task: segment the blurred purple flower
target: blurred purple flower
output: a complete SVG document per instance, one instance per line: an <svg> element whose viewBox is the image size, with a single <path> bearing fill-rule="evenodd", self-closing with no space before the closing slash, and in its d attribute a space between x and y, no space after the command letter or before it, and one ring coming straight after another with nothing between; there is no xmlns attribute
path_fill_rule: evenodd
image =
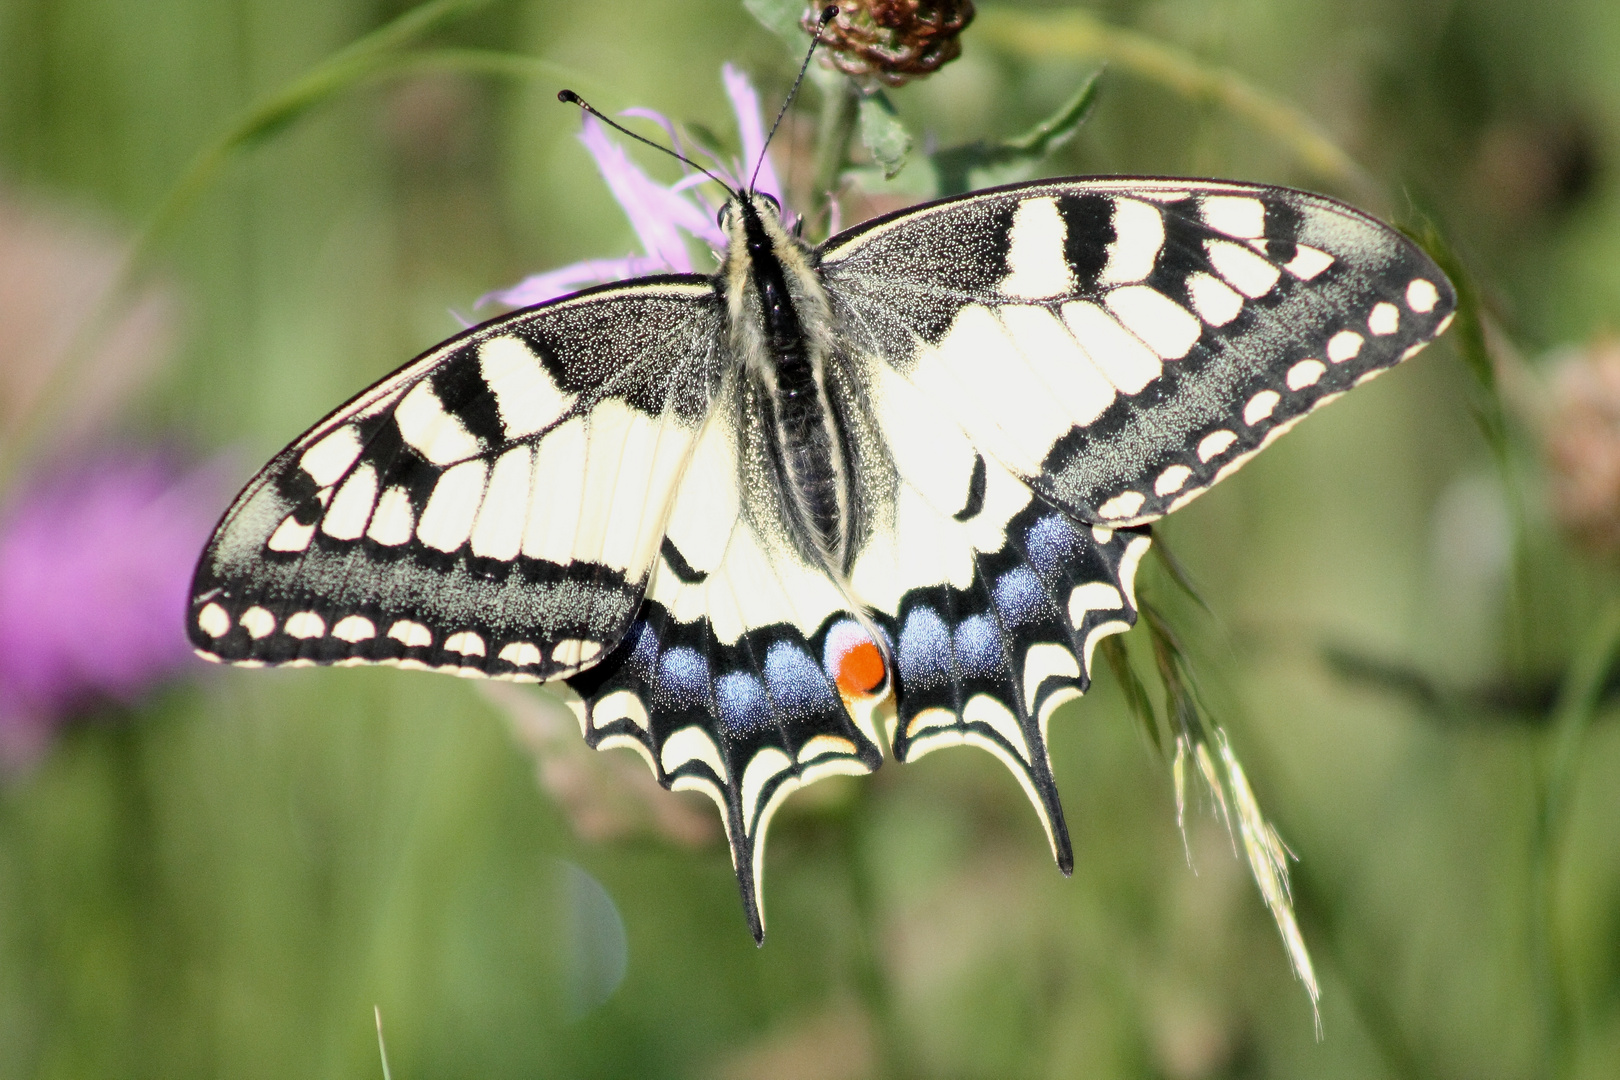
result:
<svg viewBox="0 0 1620 1080"><path fill-rule="evenodd" d="M0 514L0 761L24 762L42 750L53 728L74 709L103 700L126 702L191 660L191 652L182 631L193 563L217 516L222 478L211 468L185 472L161 455L124 452L103 454L22 486Z"/></svg>
<svg viewBox="0 0 1620 1080"><path fill-rule="evenodd" d="M527 278L516 286L481 298L480 304L493 301L520 308L550 300L584 286L650 274L695 272L686 236L701 240L717 251L725 247L725 238L715 221L718 208L694 189L708 178L699 173L689 173L670 187L657 183L631 161L622 146L610 140L603 124L586 114L580 138L593 157L610 190L629 219L646 254L615 259L587 260ZM722 68L722 78L736 117L742 150L742 160L712 170L738 190L747 185L756 163L760 167L752 189L784 201L780 181L768 157L763 157L765 133L757 94L745 74L728 64ZM681 150L672 123L660 114L644 109L631 109L627 114L653 120L662 126Z"/></svg>

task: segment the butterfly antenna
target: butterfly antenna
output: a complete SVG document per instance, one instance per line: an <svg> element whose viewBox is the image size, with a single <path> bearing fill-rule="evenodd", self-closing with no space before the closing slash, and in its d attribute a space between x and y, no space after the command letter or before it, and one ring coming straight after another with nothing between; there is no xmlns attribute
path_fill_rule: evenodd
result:
<svg viewBox="0 0 1620 1080"><path fill-rule="evenodd" d="M837 5L829 5L822 10L817 22L816 32L795 79L783 102L766 138L754 170L749 180L748 189L752 193L759 172L762 167L766 152L786 114L789 107L795 98L817 48L821 41L821 32L826 26L839 12Z"/></svg>
<svg viewBox="0 0 1620 1080"><path fill-rule="evenodd" d="M557 96L559 101L575 105L617 131L633 139L671 156L685 165L702 173L718 184L734 197L738 194L722 179L706 168L675 150L647 138L631 130L607 116L591 105L572 90L562 89Z"/></svg>

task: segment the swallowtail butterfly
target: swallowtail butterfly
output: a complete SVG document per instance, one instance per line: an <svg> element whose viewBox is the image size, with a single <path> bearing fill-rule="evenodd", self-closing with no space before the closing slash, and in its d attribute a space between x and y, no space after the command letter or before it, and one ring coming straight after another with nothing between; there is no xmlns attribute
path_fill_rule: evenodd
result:
<svg viewBox="0 0 1620 1080"><path fill-rule="evenodd" d="M981 191L878 217L812 248L789 233L768 196L735 194L723 213L728 245L718 274L652 276L592 289L494 319L432 349L323 419L264 468L227 511L197 569L187 631L205 658L244 665L380 664L553 684L593 746L635 749L666 788L702 790L720 807L751 931L762 939L761 866L767 824L787 794L822 777L876 770L885 741L900 762L962 742L993 752L1024 785L1065 874L1073 857L1046 750L1053 711L1088 688L1095 645L1135 622L1134 578L1154 521L1209 489L1316 407L1412 355L1447 328L1455 292L1434 263L1398 233L1340 202L1284 188L1200 179L1054 179Z"/></svg>

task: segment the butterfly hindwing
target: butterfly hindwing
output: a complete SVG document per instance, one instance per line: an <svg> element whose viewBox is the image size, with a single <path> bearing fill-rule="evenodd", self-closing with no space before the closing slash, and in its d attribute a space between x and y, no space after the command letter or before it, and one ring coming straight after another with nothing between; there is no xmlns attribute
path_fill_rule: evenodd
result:
<svg viewBox="0 0 1620 1080"><path fill-rule="evenodd" d="M827 242L820 262L837 319L858 350L886 359L961 427L976 445L1082 521L1117 526L1149 522L1204 491L1315 406L1411 355L1445 329L1456 300L1447 279L1415 245L1358 211L1326 198L1280 188L1207 181L1126 179L1040 182L973 194L876 219Z"/></svg>
<svg viewBox="0 0 1620 1080"><path fill-rule="evenodd" d="M642 609L619 647L589 670L569 679L563 696L579 717L586 740L596 747L626 746L642 754L664 787L702 791L716 803L724 822L750 927L758 940L765 930L761 892L764 842L772 814L790 792L829 775L868 773L880 765L878 708L888 687L881 653L826 573L809 565L769 524L769 499L750 499L742 484L747 472L737 450L750 441L738 432L755 418L734 408L735 382L718 397L674 506Z"/></svg>
<svg viewBox="0 0 1620 1080"><path fill-rule="evenodd" d="M207 657L240 663L394 663L506 678L547 679L583 667L616 645L635 616L675 492L720 377L719 312L709 280L687 276L601 289L484 324L426 354L340 409L279 455L237 496L198 566L188 627L194 644Z"/></svg>
<svg viewBox="0 0 1620 1080"><path fill-rule="evenodd" d="M1055 709L1088 688L1093 649L1101 637L1126 630L1135 622L1134 574L1150 542L1144 530L1115 530L1078 523L985 453L913 383L875 356L865 360L871 414L886 446L894 484L891 514L875 523L874 535L853 570L853 590L883 616L895 665L897 709L891 739L896 759L907 762L944 746L967 744L986 749L1008 766L1028 794L1065 873L1072 867L1072 852L1048 757L1046 728Z"/></svg>

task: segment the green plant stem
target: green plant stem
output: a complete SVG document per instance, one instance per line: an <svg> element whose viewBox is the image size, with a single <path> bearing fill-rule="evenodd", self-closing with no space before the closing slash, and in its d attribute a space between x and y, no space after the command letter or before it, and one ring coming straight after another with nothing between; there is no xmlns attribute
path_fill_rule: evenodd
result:
<svg viewBox="0 0 1620 1080"><path fill-rule="evenodd" d="M1620 655L1620 601L1614 601L1590 631L1569 668L1545 749L1546 757L1539 781L1531 851L1532 956L1543 1016L1545 1049L1542 1059L1547 1077L1569 1076L1574 1062L1574 1014L1559 941L1557 902L1562 850L1583 743L1596 713L1606 680Z"/></svg>
<svg viewBox="0 0 1620 1080"><path fill-rule="evenodd" d="M823 223L822 233L829 231L824 225L828 220L831 203L836 194L841 174L849 162L849 151L857 126L860 92L851 80L841 77L831 88L823 83L822 107L818 125L815 162L812 186L812 219Z"/></svg>
<svg viewBox="0 0 1620 1080"><path fill-rule="evenodd" d="M981 12L974 26L975 36L1023 57L1097 57L1116 67L1166 87L1191 100L1214 104L1260 128L1286 146L1307 170L1321 178L1364 199L1383 201L1383 189L1351 156L1330 139L1306 113L1258 88L1234 71L1204 63L1192 54L1139 32L1111 26L1082 11L1024 12L1001 9Z"/></svg>

